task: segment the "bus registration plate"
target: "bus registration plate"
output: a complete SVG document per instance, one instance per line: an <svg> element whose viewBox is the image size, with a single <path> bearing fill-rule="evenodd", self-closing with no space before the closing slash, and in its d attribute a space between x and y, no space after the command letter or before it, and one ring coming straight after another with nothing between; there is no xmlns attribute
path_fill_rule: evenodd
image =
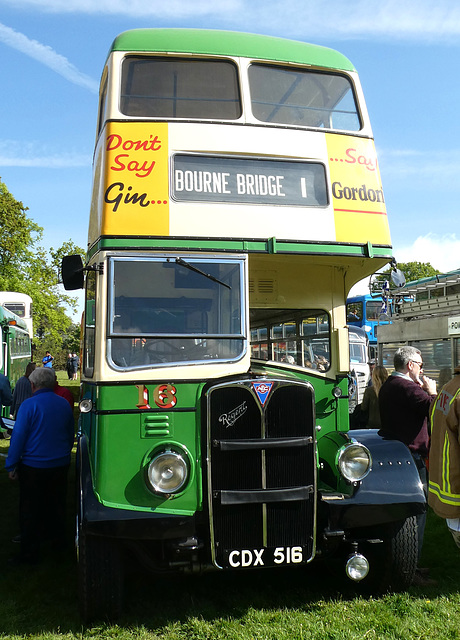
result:
<svg viewBox="0 0 460 640"><path fill-rule="evenodd" d="M253 568L272 567L290 564L300 564L306 562L306 548L301 546L288 546L284 547L267 547L256 549L241 549L227 550L225 553L225 567L234 569L243 568Z"/></svg>

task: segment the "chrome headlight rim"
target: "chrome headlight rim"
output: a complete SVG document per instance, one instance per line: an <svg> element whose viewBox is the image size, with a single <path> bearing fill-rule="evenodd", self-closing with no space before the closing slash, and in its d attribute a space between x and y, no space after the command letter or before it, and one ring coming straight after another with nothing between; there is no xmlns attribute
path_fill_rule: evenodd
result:
<svg viewBox="0 0 460 640"><path fill-rule="evenodd" d="M189 457L185 451L177 447L164 446L154 451L149 458L145 472L145 481L148 488L155 496L166 498L178 495L184 491L190 480L191 472Z"/></svg>
<svg viewBox="0 0 460 640"><path fill-rule="evenodd" d="M366 478L372 468L372 457L368 448L357 441L346 443L338 452L337 459L337 465L341 474L348 482L353 483L359 482Z"/></svg>
<svg viewBox="0 0 460 640"><path fill-rule="evenodd" d="M88 413L92 411L93 407L93 403L91 399L89 398L84 398L80 401L79 405L79 409L81 413Z"/></svg>
<svg viewBox="0 0 460 640"><path fill-rule="evenodd" d="M357 552L351 554L347 560L345 570L348 578L355 582L359 582L364 579L368 576L370 567L368 559L363 555Z"/></svg>

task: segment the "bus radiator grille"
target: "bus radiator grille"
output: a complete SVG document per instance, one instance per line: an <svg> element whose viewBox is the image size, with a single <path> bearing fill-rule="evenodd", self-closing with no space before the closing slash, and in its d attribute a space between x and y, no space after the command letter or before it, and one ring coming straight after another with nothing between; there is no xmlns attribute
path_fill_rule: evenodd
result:
<svg viewBox="0 0 460 640"><path fill-rule="evenodd" d="M281 381L264 381L271 389L263 404L255 391L252 379L226 385L217 385L208 392L207 416L208 460L208 493L210 501L211 537L215 565L226 566L228 552L232 550L303 546L305 560L313 555L314 507L315 496L314 395L309 384Z"/></svg>

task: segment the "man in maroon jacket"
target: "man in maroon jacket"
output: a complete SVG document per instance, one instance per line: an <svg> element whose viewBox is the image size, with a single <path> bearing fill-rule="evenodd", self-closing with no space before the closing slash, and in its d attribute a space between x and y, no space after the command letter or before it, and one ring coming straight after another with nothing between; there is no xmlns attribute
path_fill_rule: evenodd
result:
<svg viewBox="0 0 460 640"><path fill-rule="evenodd" d="M429 446L428 417L431 402L436 395L436 382L422 375L423 362L420 350L410 346L403 346L396 351L394 358L394 371L381 387L379 394L379 403L381 422L380 436L399 440L408 446L418 469L425 493L427 496L427 472L425 464ZM418 550L420 558L426 521L426 513L417 516L418 544ZM428 583L427 579L418 572L415 578L417 584Z"/></svg>

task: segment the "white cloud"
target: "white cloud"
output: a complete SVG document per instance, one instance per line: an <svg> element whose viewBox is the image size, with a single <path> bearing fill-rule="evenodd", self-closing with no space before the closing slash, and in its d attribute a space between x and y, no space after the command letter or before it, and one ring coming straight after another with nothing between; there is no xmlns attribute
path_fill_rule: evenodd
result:
<svg viewBox="0 0 460 640"><path fill-rule="evenodd" d="M23 34L15 30L0 23L0 41L34 59L48 67L69 81L84 88L89 90L94 93L98 93L99 83L88 76L82 73L63 56L55 52L51 47L42 44L35 40L32 40Z"/></svg>
<svg viewBox="0 0 460 640"><path fill-rule="evenodd" d="M223 15L236 16L245 4L245 0L220 0L218 4L213 0L196 0L192 2L185 0L171 0L167 2L151 0L108 0L79 0L3 0L4 3L12 5L17 9L21 7L29 9L30 8L49 13L69 13L118 15L134 17L145 17L154 16L159 19L167 17L174 17L178 19L202 16ZM247 11L251 7L247 5Z"/></svg>
<svg viewBox="0 0 460 640"><path fill-rule="evenodd" d="M428 262L436 269L443 273L455 270L460 269L460 240L455 233L442 235L430 233L425 236L420 236L411 244L406 246L394 247L394 254L397 261L402 262L409 262L416 261L425 263Z"/></svg>
<svg viewBox="0 0 460 640"><path fill-rule="evenodd" d="M87 167L91 160L89 157L81 155L64 155L38 156L29 158L5 156L0 155L0 166L12 167L35 168L50 168L54 169L65 168Z"/></svg>
<svg viewBox="0 0 460 640"><path fill-rule="evenodd" d="M452 184L457 182L460 171L460 149L453 148L440 150L432 149L417 150L387 149L378 149L378 153L380 168L386 179L390 177L394 180L406 181L409 176L412 180L417 178L424 183L427 179L433 181Z"/></svg>
<svg viewBox="0 0 460 640"><path fill-rule="evenodd" d="M75 13L93 15L116 15L137 18L155 18L156 23L173 18L176 26L184 20L208 19L215 22L214 27L233 28L241 30L274 33L304 40L357 39L390 39L446 42L448 40L455 44L460 32L460 4L451 0L439 0L435 3L431 0L382 0L378 2L366 0L286 0L282 3L278 0L194 0L170 0L166 2L158 0L78 0L0 0L4 4L9 4L16 10L20 9L57 13Z"/></svg>
<svg viewBox="0 0 460 640"><path fill-rule="evenodd" d="M86 167L91 166L91 154L85 154L77 152L70 152L61 153L51 152L47 149L36 143L22 143L12 140L0 140L0 166L9 167L13 167L59 169Z"/></svg>

